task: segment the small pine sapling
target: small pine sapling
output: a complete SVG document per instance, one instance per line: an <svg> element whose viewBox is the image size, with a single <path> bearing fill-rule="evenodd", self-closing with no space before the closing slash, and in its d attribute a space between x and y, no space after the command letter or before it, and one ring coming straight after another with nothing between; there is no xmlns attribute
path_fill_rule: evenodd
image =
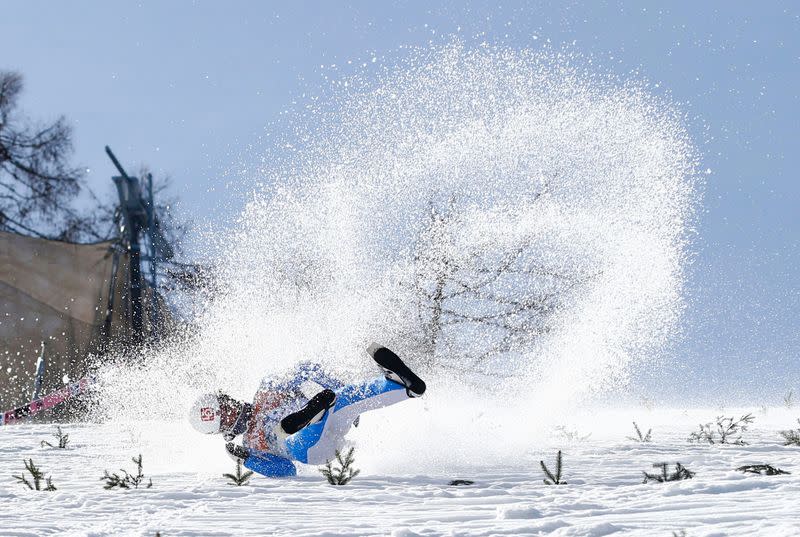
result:
<svg viewBox="0 0 800 537"><path fill-rule="evenodd" d="M248 483L249 479L253 476L253 472L248 470L249 471L242 472L242 462L239 458L236 461L236 474L226 473L222 476L227 478L231 481L228 485L242 486Z"/></svg>
<svg viewBox="0 0 800 537"><path fill-rule="evenodd" d="M115 473L110 475L106 469L104 476L99 479L106 481L104 488L106 490L114 488L129 489L133 488L137 489L144 484L144 475L142 469L142 454L137 457L133 457L132 460L137 466L137 473L135 476L130 474L122 468L121 471L124 475L121 476ZM152 479L149 479L146 488L152 488Z"/></svg>
<svg viewBox="0 0 800 537"><path fill-rule="evenodd" d="M574 429L568 429L565 425L560 425L555 427L555 429L559 436L568 442L583 442L587 440L591 437L592 432L585 435L580 433Z"/></svg>
<svg viewBox="0 0 800 537"><path fill-rule="evenodd" d="M60 426L57 426L57 431L52 435L58 440L58 444L54 445L47 441L41 441L40 445L41 447L48 446L51 448L56 448L65 449L69 442L69 435L63 433Z"/></svg>
<svg viewBox="0 0 800 537"><path fill-rule="evenodd" d="M360 474L360 470L354 470L352 466L354 462L354 448L351 447L344 458L339 450L336 451L336 459L340 465L337 469L332 466L332 460L327 461L325 467L319 470L326 478L329 484L336 485L346 485L355 477Z"/></svg>
<svg viewBox="0 0 800 537"><path fill-rule="evenodd" d="M689 442L699 443L720 444L747 445L747 442L742 440L741 435L748 430L750 424L754 422L755 418L750 412L737 420L732 417L717 416L715 423L710 422L699 426L699 430L691 433L688 439ZM716 430L712 427L716 424Z"/></svg>
<svg viewBox="0 0 800 537"><path fill-rule="evenodd" d="M692 479L694 477L695 473L686 468L679 462L675 464L675 473L670 473L667 471L668 463L661 463L653 464L653 468L661 468L661 474L652 474L647 472L643 472L644 478L643 483L648 483L649 481L666 482L676 481L688 479Z"/></svg>
<svg viewBox="0 0 800 537"><path fill-rule="evenodd" d="M793 397L793 391L794 390L790 389L783 399L784 405L787 409L791 409L792 408L794 404Z"/></svg>
<svg viewBox="0 0 800 537"><path fill-rule="evenodd" d="M24 461L26 470L30 473L34 483L29 482L24 473L20 475L14 475L12 476L31 490L35 490L54 491L58 489L52 484L51 477L49 476L45 478L44 474L33 462L31 458L27 461ZM43 480L45 481L46 487L42 490L41 485Z"/></svg>
<svg viewBox="0 0 800 537"><path fill-rule="evenodd" d="M800 446L800 427L796 429L782 430L778 432L784 439L783 445L787 446L791 445ZM800 419L798 419L798 424L800 424Z"/></svg>
<svg viewBox="0 0 800 537"><path fill-rule="evenodd" d="M651 436L652 428L648 429L647 434L643 435L639 427L634 420L633 425L637 436L635 437L630 436L626 437L630 440L642 443L646 443L651 442Z"/></svg>
<svg viewBox="0 0 800 537"><path fill-rule="evenodd" d="M561 481L562 469L562 453L560 449L557 454L556 463L556 470L555 475L548 469L543 460L540 460L540 466L546 477L543 481L546 485L567 485L566 481Z"/></svg>
<svg viewBox="0 0 800 537"><path fill-rule="evenodd" d="M763 475L774 476L772 475L790 474L790 472L774 467L768 464L758 464L756 465L747 465L737 468L737 472L738 471L745 473L753 473Z"/></svg>

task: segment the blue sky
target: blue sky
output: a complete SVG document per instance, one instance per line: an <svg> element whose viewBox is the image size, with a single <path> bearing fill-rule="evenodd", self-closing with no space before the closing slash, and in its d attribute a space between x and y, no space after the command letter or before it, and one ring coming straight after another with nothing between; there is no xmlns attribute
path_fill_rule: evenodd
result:
<svg viewBox="0 0 800 537"><path fill-rule="evenodd" d="M108 143L131 169L145 162L157 173L172 175L184 211L197 220L227 218L237 214L248 185L226 190L223 175L244 159L257 157L249 147L303 93L319 93L327 77L342 75L334 65L375 57L390 64L405 46L461 38L469 44L485 41L518 47L567 46L594 57L600 68L649 79L674 98L689 115L689 127L711 173L707 178L687 292L689 307L684 318L684 333L673 348L677 373L704 392L735 399L734 392L757 394L767 377L773 399L791 387L800 392L800 251L799 184L800 148L797 131L800 124L800 6L791 2L673 2L664 7L638 2L393 2L296 2L285 8L265 2L5 2L0 20L0 69L20 70L28 83L22 104L30 115L43 120L63 114L75 125L76 161L88 168L90 185L104 193L114 172L102 149ZM661 383L645 374L642 381L656 390Z"/></svg>

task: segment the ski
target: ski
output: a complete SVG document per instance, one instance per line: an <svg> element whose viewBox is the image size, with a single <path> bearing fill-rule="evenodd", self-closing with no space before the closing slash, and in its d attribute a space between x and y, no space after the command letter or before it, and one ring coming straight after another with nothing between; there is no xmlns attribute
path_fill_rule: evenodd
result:
<svg viewBox="0 0 800 537"><path fill-rule="evenodd" d="M26 404L7 411L0 415L0 426L12 424L34 415L41 411L51 409L71 398L86 392L94 381L92 377L85 377L59 389L40 398L35 399Z"/></svg>
<svg viewBox="0 0 800 537"><path fill-rule="evenodd" d="M387 379L404 386L409 397L420 397L426 390L426 384L391 350L376 343L373 343L368 347L367 352L384 372Z"/></svg>

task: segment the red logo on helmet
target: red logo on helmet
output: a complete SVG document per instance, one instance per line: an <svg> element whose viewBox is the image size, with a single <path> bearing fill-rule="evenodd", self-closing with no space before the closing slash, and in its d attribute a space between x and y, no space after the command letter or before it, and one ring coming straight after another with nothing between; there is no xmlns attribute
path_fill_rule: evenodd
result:
<svg viewBox="0 0 800 537"><path fill-rule="evenodd" d="M213 408L209 407L200 408L200 417L201 421L215 421L215 414Z"/></svg>

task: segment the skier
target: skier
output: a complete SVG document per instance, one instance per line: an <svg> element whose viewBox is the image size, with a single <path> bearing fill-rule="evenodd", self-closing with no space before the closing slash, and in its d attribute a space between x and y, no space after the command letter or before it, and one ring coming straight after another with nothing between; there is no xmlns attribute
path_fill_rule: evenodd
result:
<svg viewBox="0 0 800 537"><path fill-rule="evenodd" d="M224 434L228 453L248 468L268 477L284 477L297 475L294 462L313 464L323 464L334 457L337 449L341 448L345 435L363 412L388 406L405 400L423 395L427 386L395 353L385 347L374 343L368 347L367 352L383 371L384 376L353 385L345 385L326 374L318 364L307 362L299 364L287 381L264 378L256 394L252 405L238 401L222 393L201 395L190 409L189 421L197 431L209 434ZM233 441L239 435L243 435L242 446L236 445Z"/></svg>

